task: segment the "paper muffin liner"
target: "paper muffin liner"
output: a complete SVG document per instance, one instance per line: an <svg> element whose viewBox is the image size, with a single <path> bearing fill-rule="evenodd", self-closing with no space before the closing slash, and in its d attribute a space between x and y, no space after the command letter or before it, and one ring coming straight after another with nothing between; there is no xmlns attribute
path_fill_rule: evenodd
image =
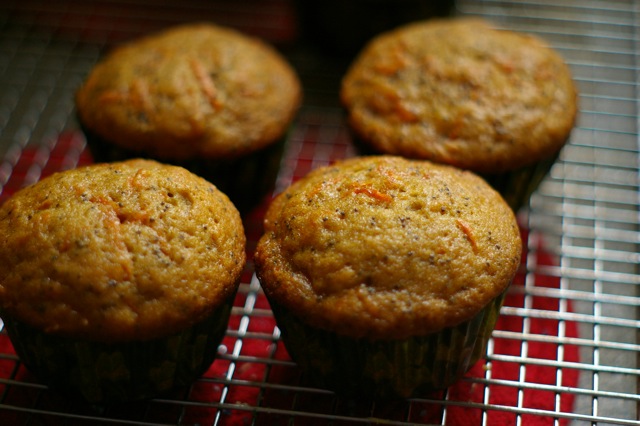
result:
<svg viewBox="0 0 640 426"><path fill-rule="evenodd" d="M308 325L276 302L270 302L278 326L282 333L282 340L291 357L299 366L308 380L316 386L333 390L338 394L350 397L383 398L404 398L421 396L431 391L445 388L459 380L485 354L487 343L495 326L506 292L487 304L473 319L425 336L417 336L399 340L374 340L353 338Z"/></svg>
<svg viewBox="0 0 640 426"><path fill-rule="evenodd" d="M160 157L118 146L105 140L88 129L82 127L88 147L95 162L107 162L122 161L134 158L146 158L169 164L180 166L206 179L212 183L222 192L226 194L241 213L246 213L259 204L265 196L273 190L279 169L286 141L286 134L278 140L263 148L237 158L209 158L201 157L183 160Z"/></svg>
<svg viewBox="0 0 640 426"><path fill-rule="evenodd" d="M531 197L533 193L547 175L556 161L559 155L559 153L554 156L531 165L498 174L480 174L494 189L500 193L510 207L517 212L520 208L528 206Z"/></svg>
<svg viewBox="0 0 640 426"><path fill-rule="evenodd" d="M174 388L187 386L204 373L215 359L218 347L224 336L231 312L232 302L227 301L204 320L180 332L165 337L143 341L108 343L76 339L49 334L14 319L7 315L2 315L7 332L17 354L26 367L40 380L55 388L79 394L90 403L102 404L133 401L157 396Z"/></svg>

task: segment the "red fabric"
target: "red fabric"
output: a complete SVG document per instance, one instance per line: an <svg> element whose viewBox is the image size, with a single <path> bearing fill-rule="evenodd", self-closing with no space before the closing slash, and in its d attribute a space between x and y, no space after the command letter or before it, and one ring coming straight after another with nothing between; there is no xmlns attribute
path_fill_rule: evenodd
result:
<svg viewBox="0 0 640 426"><path fill-rule="evenodd" d="M267 407L284 413L258 412L257 417L266 424L287 424L289 417L286 412L329 414L348 417L357 416L425 423L442 424L444 415L446 425L476 425L485 424L516 425L516 414L500 409L485 410L482 404L487 390L489 404L501 407L518 407L518 399L522 399L521 408L571 413L574 397L571 393L556 395L552 391L518 388L518 380L531 384L561 385L569 388L577 386L578 370L563 368L560 384L556 367L535 365L534 360L578 362L578 347L565 344L563 359L558 358L559 345L552 343L530 341L525 355L521 338L494 338L493 355L526 356L525 377L521 377L521 363L494 359L489 366L483 359L471 369L464 380L451 387L443 404L444 392L437 392L423 400L377 403L336 400L330 393L293 392L290 386L305 386L300 381L300 372L291 362L282 344L263 337L273 334L275 323L271 315L253 313L246 332L252 333L240 340L231 334L222 341L229 354L237 347L241 358L232 366L230 361L219 359L211 366L204 379L195 383L189 391L179 390L168 398L191 401L192 405L170 405L153 402L111 408L104 412L105 416L133 420L170 422L173 417L180 419L181 424L211 424L217 415L225 426L250 424L254 415L250 407ZM2 194L4 199L35 176L43 177L55 171L90 163L92 158L83 150L83 139L74 133L68 133L61 136L50 152L25 151L15 166ZM38 408L92 415L97 413L77 402L70 404L68 399L47 390L41 398ZM35 391L27 387L0 385L0 392L8 391L3 404L31 408ZM532 317L527 321L531 335L559 336L559 320ZM0 357L0 378L35 383L34 378L22 367L16 372L14 360ZM261 232L262 207L245 219L250 255ZM519 333L523 332L524 322L522 317L502 315L495 329ZM559 299L530 295L534 310L558 312ZM522 424L526 426L553 425L554 418L523 413ZM537 288L559 288L559 277L535 275L532 284ZM515 287L507 296L505 306L524 308L524 292ZM0 410L0 418L14 424L23 424L28 415L18 411ZM556 264L541 244L536 250L538 266ZM6 335L0 335L0 354L13 354L13 349ZM569 321L563 323L565 337L577 337L577 324ZM268 313L268 303L262 294L255 301L255 312ZM492 379L506 381L506 385L486 384L472 379L483 379L488 368ZM217 403L223 394L226 404L242 404L239 408L232 406L221 410L207 403ZM243 320L241 315L233 315L228 329L238 331ZM326 424L326 419L300 416L303 424ZM232 384L226 389L222 384L233 367ZM246 294L238 294L235 305L244 307ZM524 275L518 275L513 287L524 286ZM251 258L243 281L249 282L251 275ZM57 424L54 416L48 423L43 416L42 424ZM571 304L568 300L566 310L571 311ZM527 242L527 233L523 230L523 238ZM148 413L142 419L139 413ZM568 423L562 418L560 424Z"/></svg>

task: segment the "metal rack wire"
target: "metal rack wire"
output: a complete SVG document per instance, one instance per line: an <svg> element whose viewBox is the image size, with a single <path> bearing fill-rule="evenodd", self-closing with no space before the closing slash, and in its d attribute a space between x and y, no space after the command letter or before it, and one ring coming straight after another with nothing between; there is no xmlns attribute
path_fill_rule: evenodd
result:
<svg viewBox="0 0 640 426"><path fill-rule="evenodd" d="M488 349L487 358L456 386L421 399L382 402L343 400L325 390L309 387L279 341L279 333L249 262L217 362L194 386L148 402L108 407L91 407L44 387L27 372L13 352L4 333L0 333L0 423L22 425L76 425L121 424L137 425L254 424L514 424L639 425L640 282L639 267L640 220L638 119L640 68L640 4L634 1L522 0L459 0L455 13L487 17L500 27L533 33L545 38L568 60L580 89L580 118L569 144L527 209L520 214L527 249L522 273L514 285ZM285 0L216 1L186 0L181 2L141 0L90 1L70 0L56 1L0 2L0 177L1 197L52 172L91 162L74 117L73 92L105 49L130 38L178 22L209 20L263 37L282 49L297 69L305 86L305 102L290 135L277 186L281 189L316 166L354 154L336 94L345 63L300 39L293 4ZM260 233L261 207L246 218L250 250Z"/></svg>

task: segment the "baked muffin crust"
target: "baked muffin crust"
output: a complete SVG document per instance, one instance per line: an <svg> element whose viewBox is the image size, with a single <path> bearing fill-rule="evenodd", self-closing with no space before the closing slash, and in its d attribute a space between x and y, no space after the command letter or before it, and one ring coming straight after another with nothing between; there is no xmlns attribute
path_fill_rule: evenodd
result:
<svg viewBox="0 0 640 426"><path fill-rule="evenodd" d="M341 99L347 110L349 122L357 136L379 152L429 160L483 173L497 173L518 168L552 156L564 145L574 124L577 111L577 94L570 71L560 56L538 37L495 29L485 22L474 18L457 18L426 21L407 25L381 35L370 42L353 63L344 78L341 90Z"/></svg>
<svg viewBox="0 0 640 426"><path fill-rule="evenodd" d="M204 23L179 26L135 40L114 50L96 65L76 95L76 104L80 120L87 129L108 141L126 148L152 154L155 158L186 159L201 156L218 158L237 157L271 144L283 136L300 103L301 93L300 83L293 69L274 48L259 40L230 29Z"/></svg>
<svg viewBox="0 0 640 426"><path fill-rule="evenodd" d="M387 156L350 159L312 172L294 184L274 200L265 217L265 233L259 242L255 257L256 269L268 297L274 300L311 325L349 336L377 339L395 339L424 335L468 320L506 289L518 268L521 251L521 239L514 215L499 195L477 176L451 167Z"/></svg>
<svg viewBox="0 0 640 426"><path fill-rule="evenodd" d="M15 194L0 209L0 305L3 311L21 321L51 333L108 342L152 339L183 329L204 319L214 309L234 294L245 262L245 238L239 214L229 200L211 184L181 168L144 160L132 160L128 162L96 165L55 174Z"/></svg>

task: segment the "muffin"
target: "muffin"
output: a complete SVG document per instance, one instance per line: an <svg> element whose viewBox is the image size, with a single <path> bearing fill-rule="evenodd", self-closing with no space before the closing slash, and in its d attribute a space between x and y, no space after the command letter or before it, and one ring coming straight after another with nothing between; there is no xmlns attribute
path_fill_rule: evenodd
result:
<svg viewBox="0 0 640 426"><path fill-rule="evenodd" d="M258 198L271 188L275 179L286 134L301 102L301 87L295 71L274 48L262 41L234 30L206 23L197 23L174 27L130 42L112 51L95 66L77 92L75 100L79 120L87 136L89 146L97 161L112 161L141 156L182 166L210 180L242 210L253 206Z"/></svg>
<svg viewBox="0 0 640 426"><path fill-rule="evenodd" d="M147 160L131 160L124 162L89 166L55 174L14 194L0 209L0 315L17 354L28 369L47 384L79 393L92 404L142 399L188 384L206 371L213 361L224 334L245 261L245 238L239 213L226 196L208 182L184 169Z"/></svg>
<svg viewBox="0 0 640 426"><path fill-rule="evenodd" d="M577 115L577 93L569 68L557 53L537 37L496 29L480 19L458 18L416 22L383 34L372 40L353 62L343 78L340 96L348 114L348 121L358 142L364 150L438 162L473 171L488 180L515 210L527 204L530 196L551 167L570 135Z"/></svg>
<svg viewBox="0 0 640 426"><path fill-rule="evenodd" d="M429 162L390 156L371 156L350 159L313 171L293 184L274 199L265 216L265 232L259 241L255 256L256 272L273 311L286 349L312 383L344 394L380 398L418 396L435 389L445 388L460 378L484 353L505 294L519 266L521 253L521 240L514 213L495 190L471 172Z"/></svg>

